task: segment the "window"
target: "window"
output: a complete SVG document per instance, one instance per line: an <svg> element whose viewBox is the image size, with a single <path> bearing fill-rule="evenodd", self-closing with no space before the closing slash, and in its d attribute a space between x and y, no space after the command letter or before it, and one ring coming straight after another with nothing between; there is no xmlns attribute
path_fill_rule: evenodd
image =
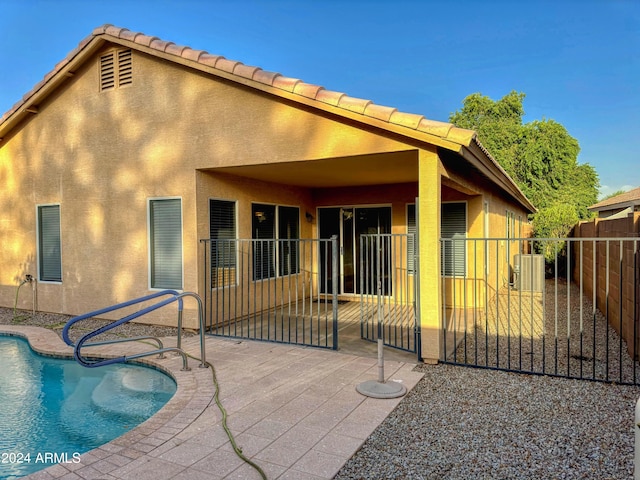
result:
<svg viewBox="0 0 640 480"><path fill-rule="evenodd" d="M182 215L180 199L155 199L149 201L150 251L150 288L169 289L182 289Z"/></svg>
<svg viewBox="0 0 640 480"><path fill-rule="evenodd" d="M298 263L298 249L299 229L299 209L295 207L278 207L278 245L279 275L287 275L294 274L299 272Z"/></svg>
<svg viewBox="0 0 640 480"><path fill-rule="evenodd" d="M407 240L407 270L410 275L415 273L415 235L417 234L416 211L416 204L411 204L407 206L407 232L409 236Z"/></svg>
<svg viewBox="0 0 640 480"><path fill-rule="evenodd" d="M460 203L443 203L441 211L441 235L444 240L442 250L442 274L446 276L466 276L466 203Z"/></svg>
<svg viewBox="0 0 640 480"><path fill-rule="evenodd" d="M210 226L211 254L212 288L235 284L237 258L235 241L236 239L236 204L232 201L210 199Z"/></svg>
<svg viewBox="0 0 640 480"><path fill-rule="evenodd" d="M254 280L258 280L275 277L277 275L287 275L299 273L298 243L299 235L299 208L260 204L252 204L252 232L253 244Z"/></svg>
<svg viewBox="0 0 640 480"><path fill-rule="evenodd" d="M132 84L133 79L132 58L132 50L123 50L113 51L101 56L99 60L100 74L100 90L105 91Z"/></svg>
<svg viewBox="0 0 640 480"><path fill-rule="evenodd" d="M39 272L39 281L62 282L61 264L60 205L44 205L37 207L38 236Z"/></svg>

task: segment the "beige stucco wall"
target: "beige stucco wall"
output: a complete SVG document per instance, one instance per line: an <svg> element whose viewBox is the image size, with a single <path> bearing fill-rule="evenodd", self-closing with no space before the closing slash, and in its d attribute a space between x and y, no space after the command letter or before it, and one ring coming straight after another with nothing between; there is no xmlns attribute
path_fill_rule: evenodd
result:
<svg viewBox="0 0 640 480"><path fill-rule="evenodd" d="M472 195L455 191L449 188L443 188L442 202L466 202L468 230L467 238L471 239L467 243L467 275L465 279L445 279L445 306L458 308L474 304L479 308L484 308L485 293L484 289L488 287L487 298L492 298L499 288L506 286L513 278L513 256L519 253L527 253L518 251L519 241L506 241L506 237L517 238L528 237L527 220L526 212L500 196L485 190L482 194ZM512 212L515 219L515 232L507 233L506 211ZM485 243L479 239L486 238L493 239ZM488 215L484 210L485 201L488 206Z"/></svg>
<svg viewBox="0 0 640 480"><path fill-rule="evenodd" d="M383 152L393 152L408 148L396 141L291 106L280 100L133 51L134 85L100 93L97 56L76 72L59 91L39 106L39 112L4 139L0 147L0 177L5 185L0 194L0 304L12 307L16 287L25 274L37 275L36 205L61 204L62 283L37 283L38 309L45 311L79 314L149 293L148 199L160 197L178 197L182 199L183 223L184 290L198 290L198 240L207 234L208 197L224 197L224 191L200 190L206 183L197 171L220 166L300 161ZM256 201L292 204L313 208L309 191L285 187L257 189L253 186L235 185L233 194L253 195ZM152 315L147 319L165 323L174 321L174 311ZM31 295L20 295L19 307L31 308ZM185 316L186 325L195 326L195 316Z"/></svg>
<svg viewBox="0 0 640 480"><path fill-rule="evenodd" d="M98 54L38 107L40 111L0 142L0 224L0 305L12 307L17 286L25 274L37 275L36 205L57 204L61 206L62 257L62 283L37 283L37 309L74 315L149 294L148 201L152 198L176 197L182 200L184 290L201 292L203 280L200 239L209 237L209 198L237 200L238 238L251 238L251 201L301 207L301 238L318 238L317 223L303 220L307 211L317 219L317 208L325 206L391 205L393 233L406 233L406 206L419 196L420 232L422 352L426 358L439 358L441 347L441 288L439 259L440 201L467 201L470 237L482 237L484 221L483 202L489 201L489 236L504 236L504 212L508 209L527 216L486 180L442 163L436 148L419 142L401 143L400 136L318 111L134 51L132 85L106 92L99 92ZM296 167L313 162L315 175L322 171L323 182L342 186L313 186ZM399 172L415 175L412 182L392 183L377 169L383 165ZM157 311L143 320L174 325L175 308ZM185 326L196 327L195 303L186 300ZM19 298L18 307L31 309L31 296L25 288ZM248 166L254 169L239 176L221 168Z"/></svg>

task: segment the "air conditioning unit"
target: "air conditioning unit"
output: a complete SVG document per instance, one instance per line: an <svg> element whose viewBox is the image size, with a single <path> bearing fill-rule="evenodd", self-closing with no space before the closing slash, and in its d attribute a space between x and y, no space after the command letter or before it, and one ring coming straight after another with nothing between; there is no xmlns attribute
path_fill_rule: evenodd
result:
<svg viewBox="0 0 640 480"><path fill-rule="evenodd" d="M543 292L544 288L545 272L545 264L543 255L535 254L518 254L514 256L514 288L521 291Z"/></svg>

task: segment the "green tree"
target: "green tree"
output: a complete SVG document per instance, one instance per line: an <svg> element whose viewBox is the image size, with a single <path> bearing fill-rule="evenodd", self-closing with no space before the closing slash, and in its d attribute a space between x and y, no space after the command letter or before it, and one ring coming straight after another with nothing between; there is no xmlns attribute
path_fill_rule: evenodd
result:
<svg viewBox="0 0 640 480"><path fill-rule="evenodd" d="M522 118L525 114L522 103L526 95L512 91L500 100L494 101L488 97L476 92L464 99L462 109L450 115L450 122L459 127L475 130L482 143L509 174L513 176L513 161L516 157L516 150L519 143L522 125Z"/></svg>
<svg viewBox="0 0 640 480"><path fill-rule="evenodd" d="M578 141L570 135L564 126L553 120L537 120L524 124L522 120L524 113L523 102L525 94L512 91L496 102L476 92L464 99L462 109L450 115L450 122L460 127L475 130L481 142L539 210L532 218L534 230L538 236L557 236L566 235L577 221L590 217L587 207L596 203L599 184L597 173L590 164L578 164L577 159L580 150Z"/></svg>

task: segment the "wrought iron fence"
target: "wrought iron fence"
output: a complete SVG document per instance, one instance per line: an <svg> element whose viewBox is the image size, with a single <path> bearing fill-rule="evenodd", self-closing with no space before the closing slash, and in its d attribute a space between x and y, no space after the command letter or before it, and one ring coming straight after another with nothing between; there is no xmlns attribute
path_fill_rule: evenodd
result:
<svg viewBox="0 0 640 480"><path fill-rule="evenodd" d="M200 241L203 246L204 298L207 332L215 335L296 344L326 348L337 349L337 291L331 287L337 284L337 238L327 240L307 239L288 240L222 239L205 239Z"/></svg>
<svg viewBox="0 0 640 480"><path fill-rule="evenodd" d="M420 332L417 323L417 293L419 277L415 260L416 247L414 234L369 234L360 236L359 255L359 283L358 290L360 297L361 337L373 341L381 335L386 346L415 353L420 357Z"/></svg>
<svg viewBox="0 0 640 480"><path fill-rule="evenodd" d="M504 238L494 239L455 238L441 240L442 274L443 362L470 366L627 384L638 384L637 362L639 307L639 271L638 238L584 238L574 239Z"/></svg>

